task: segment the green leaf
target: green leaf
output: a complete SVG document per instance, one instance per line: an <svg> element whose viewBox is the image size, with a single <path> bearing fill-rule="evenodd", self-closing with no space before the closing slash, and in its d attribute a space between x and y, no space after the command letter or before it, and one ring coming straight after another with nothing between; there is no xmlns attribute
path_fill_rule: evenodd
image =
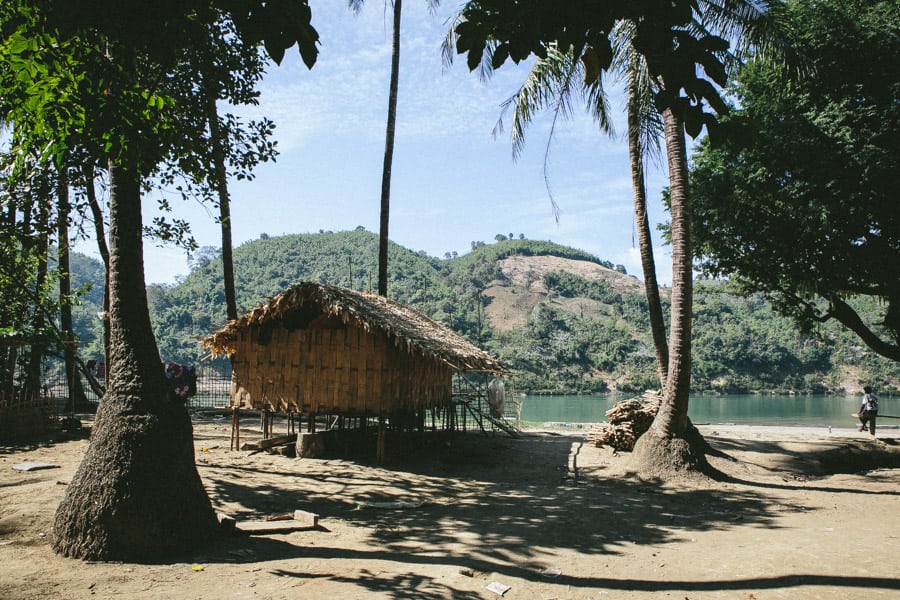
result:
<svg viewBox="0 0 900 600"><path fill-rule="evenodd" d="M10 39L6 52L10 55L19 55L25 52L29 47L29 40L21 36L21 34L15 34Z"/></svg>
<svg viewBox="0 0 900 600"><path fill-rule="evenodd" d="M270 57L275 63L280 65L285 53L285 49L280 41L267 36L264 42L264 46Z"/></svg>
<svg viewBox="0 0 900 600"><path fill-rule="evenodd" d="M479 65L483 56L484 47L483 45L472 49L473 50L469 50L467 57L467 65L470 71L475 70Z"/></svg>
<svg viewBox="0 0 900 600"><path fill-rule="evenodd" d="M499 69L509 56L509 46L507 43L503 43L495 49L491 61L491 65L493 69Z"/></svg>

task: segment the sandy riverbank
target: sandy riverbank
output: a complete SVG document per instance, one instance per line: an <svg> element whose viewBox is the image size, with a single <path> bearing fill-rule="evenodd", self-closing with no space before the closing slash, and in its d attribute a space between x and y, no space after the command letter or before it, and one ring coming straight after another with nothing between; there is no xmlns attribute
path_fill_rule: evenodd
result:
<svg viewBox="0 0 900 600"><path fill-rule="evenodd" d="M514 599L749 599L894 598L900 595L900 512L900 429L884 429L876 440L850 429L701 425L710 443L736 460L711 459L728 479L697 484L660 484L629 474L627 456L584 444L579 431L533 431L516 440L502 435L469 434L407 453L393 452L381 467L368 458L300 460L265 453L230 452L228 422L208 419L194 424L198 467L215 508L242 519L306 509L322 516L317 530L255 537L225 537L218 543L173 558L170 564L91 564L60 558L50 550L47 536L55 509L88 443L78 440L0 450L0 599L35 598L500 598L486 587L494 581L510 587L503 597ZM60 468L22 473L10 467L29 460L57 464ZM418 507L397 510L364 507L367 502L404 501Z"/></svg>

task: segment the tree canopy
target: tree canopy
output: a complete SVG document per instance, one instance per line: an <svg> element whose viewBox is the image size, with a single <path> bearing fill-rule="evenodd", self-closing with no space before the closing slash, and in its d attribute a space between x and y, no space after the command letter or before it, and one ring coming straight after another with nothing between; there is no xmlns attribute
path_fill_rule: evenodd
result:
<svg viewBox="0 0 900 600"><path fill-rule="evenodd" d="M52 540L54 550L71 557L126 560L153 558L205 541L216 533L216 519L195 467L190 421L183 407L176 402L160 368L160 357L150 321L143 272L141 194L141 178L150 175L162 161L183 149L179 141L197 132L184 130L180 100L165 83L178 74L179 61L209 45L210 26L220 18L232 20L235 34L251 47L262 43L275 62L280 62L286 49L297 44L308 67L315 63L317 34L310 24L308 0L197 0L144 3L101 0L11 0L0 5L0 51L5 68L0 71L0 118L13 124L13 146L20 164L34 155L62 169L72 148L81 148L98 161L108 164L110 209L108 281L109 363L106 394L98 409L91 443L55 515ZM194 65L186 71L211 71L211 65Z"/></svg>
<svg viewBox="0 0 900 600"><path fill-rule="evenodd" d="M687 132L696 137L705 126L715 125L716 118L704 108L708 106L719 112L726 108L717 88L725 84L726 75L722 54L730 46L727 40L695 26L697 4L692 0L675 0L665 3L635 2L631 0L562 0L558 2L539 0L480 0L466 3L455 27L457 53L466 54L469 68L497 69L509 59L517 63L533 55L544 59L553 51L572 52L584 65L587 84L599 78L602 71L610 68L613 60L612 32L617 23L625 20L634 24L633 47L644 57L651 76L666 82L665 87L657 91L656 100L660 109L671 108L683 121ZM736 13L757 10L757 2L743 2L736 8L727 8ZM715 19L716 7L705 11Z"/></svg>
<svg viewBox="0 0 900 600"><path fill-rule="evenodd" d="M704 143L693 158L692 176L696 248L702 269L712 276L734 278L748 289L764 292L777 309L810 327L833 318L854 332L876 353L900 361L900 211L896 202L900 183L900 85L895 72L900 59L900 5L894 2L800 0L789 3L789 36L794 47L801 49L807 69L799 75L757 59L741 71L734 90L740 108L729 120L745 129L745 134L717 145ZM865 322L847 302L854 296L870 296L883 301L883 319Z"/></svg>

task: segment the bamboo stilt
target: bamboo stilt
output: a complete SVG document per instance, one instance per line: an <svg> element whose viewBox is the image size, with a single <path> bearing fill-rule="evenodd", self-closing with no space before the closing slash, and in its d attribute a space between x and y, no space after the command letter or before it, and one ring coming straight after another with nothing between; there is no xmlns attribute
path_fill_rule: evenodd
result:
<svg viewBox="0 0 900 600"><path fill-rule="evenodd" d="M231 443L230 450L237 450L240 446L240 413L238 407L234 407L232 410L231 437Z"/></svg>
<svg viewBox="0 0 900 600"><path fill-rule="evenodd" d="M379 418L376 449L376 459L379 464L383 463L385 458L385 420L382 414Z"/></svg>

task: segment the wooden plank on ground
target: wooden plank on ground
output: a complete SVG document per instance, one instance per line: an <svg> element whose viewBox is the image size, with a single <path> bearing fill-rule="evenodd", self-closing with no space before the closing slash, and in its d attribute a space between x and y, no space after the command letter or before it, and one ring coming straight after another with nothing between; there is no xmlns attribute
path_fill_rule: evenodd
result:
<svg viewBox="0 0 900 600"><path fill-rule="evenodd" d="M238 531L248 534L286 533L288 532L310 530L317 528L319 515L311 512L300 510L295 510L293 515L283 515L270 518L264 521L254 521L236 522L235 526Z"/></svg>
<svg viewBox="0 0 900 600"><path fill-rule="evenodd" d="M315 529L317 526L311 526L302 522L291 521L256 521L236 522L236 529L237 531L251 535L258 534L285 533Z"/></svg>
<svg viewBox="0 0 900 600"><path fill-rule="evenodd" d="M288 444L296 442L297 434L290 434L288 435L278 436L257 441L258 442L249 442L242 445L240 450L261 450L276 446Z"/></svg>

